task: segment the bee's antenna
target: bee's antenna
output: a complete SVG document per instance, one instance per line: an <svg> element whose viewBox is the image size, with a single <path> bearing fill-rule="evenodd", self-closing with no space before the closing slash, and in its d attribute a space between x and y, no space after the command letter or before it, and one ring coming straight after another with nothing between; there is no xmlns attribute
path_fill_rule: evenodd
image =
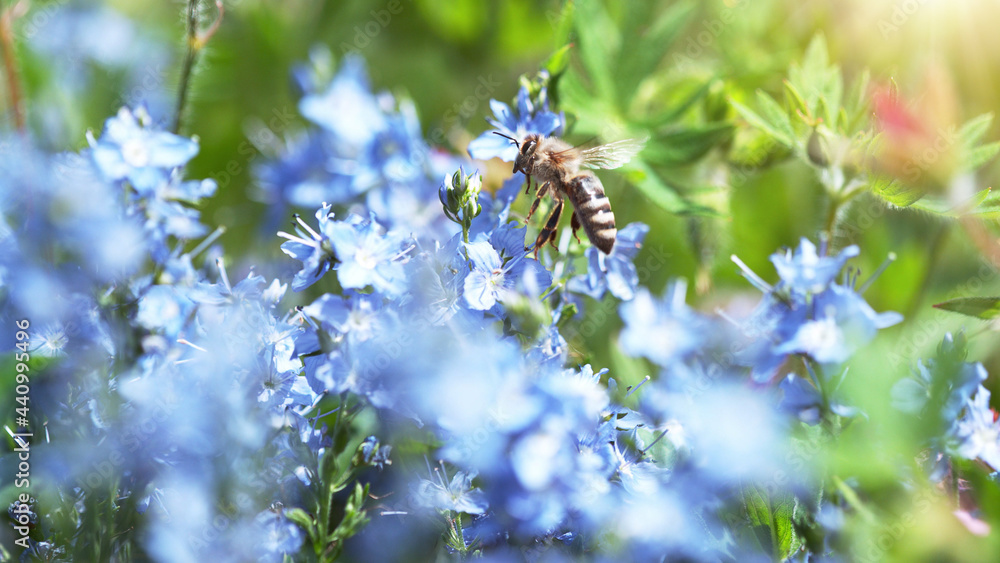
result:
<svg viewBox="0 0 1000 563"><path fill-rule="evenodd" d="M519 149L520 149L520 143L514 138L501 132L497 131L493 131L493 134L495 134L508 139Z"/></svg>

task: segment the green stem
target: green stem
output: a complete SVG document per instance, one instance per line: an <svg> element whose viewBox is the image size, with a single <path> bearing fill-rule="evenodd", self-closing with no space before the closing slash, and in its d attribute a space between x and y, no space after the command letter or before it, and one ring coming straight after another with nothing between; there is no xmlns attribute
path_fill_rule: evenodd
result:
<svg viewBox="0 0 1000 563"><path fill-rule="evenodd" d="M905 319L911 319L917 314L930 287L932 279L932 273L936 270L935 266L941 257L946 239L947 227L943 222L935 228L934 232L931 236L928 262L923 269L922 279L920 285L917 289L904 315Z"/></svg>
<svg viewBox="0 0 1000 563"><path fill-rule="evenodd" d="M187 50L181 72L174 126L171 130L175 133L179 133L181 128L183 113L186 105L192 73L197 61L198 56L208 42L218 29L224 16L224 5L221 0L216 0L215 4L218 11L217 18L204 33L198 34L199 16L198 6L201 0L188 0L187 11Z"/></svg>
<svg viewBox="0 0 1000 563"><path fill-rule="evenodd" d="M173 133L180 133L183 112L187 101L191 75L201 48L197 35L198 23L198 8L199 0L188 0L186 13L187 27L187 49L181 71L178 93L178 98L175 113L175 120L172 129Z"/></svg>
<svg viewBox="0 0 1000 563"><path fill-rule="evenodd" d="M461 513L455 512L453 521L454 525L455 541L461 547L460 551L463 556L467 555L468 548L465 542L461 519Z"/></svg>
<svg viewBox="0 0 1000 563"><path fill-rule="evenodd" d="M841 494L844 500L861 516L863 520L870 524L877 522L877 518L861 501L853 489L850 488L842 479L837 476L833 476L832 480L837 489Z"/></svg>
<svg viewBox="0 0 1000 563"><path fill-rule="evenodd" d="M824 227L824 231L827 235L829 240L833 241L837 217L839 211L844 201L839 196L831 196L830 201L830 206Z"/></svg>

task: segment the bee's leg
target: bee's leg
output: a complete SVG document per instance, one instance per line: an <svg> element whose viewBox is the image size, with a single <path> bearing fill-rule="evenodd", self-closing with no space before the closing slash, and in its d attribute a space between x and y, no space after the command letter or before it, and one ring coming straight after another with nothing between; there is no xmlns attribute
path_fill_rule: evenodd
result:
<svg viewBox="0 0 1000 563"><path fill-rule="evenodd" d="M526 188L525 195L529 194L532 184L531 175L529 174L525 174L526 178Z"/></svg>
<svg viewBox="0 0 1000 563"><path fill-rule="evenodd" d="M564 206L564 201L560 199L556 201L554 207L547 220L545 225L537 237L535 244L535 258L537 259L540 248L549 241L555 246L556 231L559 223Z"/></svg>
<svg viewBox="0 0 1000 563"><path fill-rule="evenodd" d="M577 233L581 226L578 217L577 213L574 211L572 215L571 220L572 233L577 242L582 243L582 242Z"/></svg>
<svg viewBox="0 0 1000 563"><path fill-rule="evenodd" d="M550 184L547 182L539 187L536 193L536 197L527 215L525 220L528 221L536 210L541 200L548 192Z"/></svg>

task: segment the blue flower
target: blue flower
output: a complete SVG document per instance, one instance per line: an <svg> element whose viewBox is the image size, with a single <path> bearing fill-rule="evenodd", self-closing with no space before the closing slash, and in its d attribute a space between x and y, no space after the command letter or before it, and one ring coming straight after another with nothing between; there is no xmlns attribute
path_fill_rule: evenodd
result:
<svg viewBox="0 0 1000 563"><path fill-rule="evenodd" d="M185 326L190 320L195 304L186 291L175 286L155 285L148 290L139 300L136 321L142 326L152 330L162 330L165 335L173 339L177 337Z"/></svg>
<svg viewBox="0 0 1000 563"><path fill-rule="evenodd" d="M705 329L706 321L685 305L686 285L685 281L676 281L669 285L662 299L654 299L647 289L641 287L633 300L621 304L619 312L626 325L619 338L622 350L633 356L644 356L662 367L666 367L696 351L706 339Z"/></svg>
<svg viewBox="0 0 1000 563"><path fill-rule="evenodd" d="M895 312L877 313L852 289L833 284L824 292L814 296L812 305L813 313L811 318L802 322L791 338L774 347L774 352L781 354L795 353L808 355L820 363L842 363L852 356L856 350L873 339L878 329L886 328L902 321L902 316Z"/></svg>
<svg viewBox="0 0 1000 563"><path fill-rule="evenodd" d="M666 437L697 470L699 475L723 486L735 480L771 477L781 466L783 443L783 421L778 415L771 400L764 394L756 392L741 383L720 381L706 389L695 398L687 394L667 391L658 386L646 388L641 409L650 419L672 423Z"/></svg>
<svg viewBox="0 0 1000 563"><path fill-rule="evenodd" d="M527 280L532 291L536 295L551 283L551 278L547 271L536 261L529 258L523 250L523 232L519 252L513 257L505 256L489 242L483 241L466 244L464 248L468 254L471 270L465 278L463 285L463 294L466 304L471 308L477 310L490 310L497 304L517 294L518 283Z"/></svg>
<svg viewBox="0 0 1000 563"><path fill-rule="evenodd" d="M638 222L630 224L618 231L615 245L610 255L606 255L593 247L588 248L585 253L588 260L588 269L587 274L574 277L569 282L567 287L571 291L587 295L600 301L606 291L610 291L612 295L624 301L632 300L640 279L633 261L641 248L644 239L649 230L647 225Z"/></svg>
<svg viewBox="0 0 1000 563"><path fill-rule="evenodd" d="M335 221L328 205L317 211L316 216L319 223L319 230L314 230L300 220L301 230L295 235L279 231L278 235L289 240L280 247L285 253L303 263L303 267L293 279L292 288L297 292L314 283L328 271L335 268L342 287L350 289L363 289L370 286L390 297L401 295L406 285L404 266L409 252L413 247L408 238L394 232L386 232L372 216L367 220L353 214L343 221Z"/></svg>
<svg viewBox="0 0 1000 563"><path fill-rule="evenodd" d="M38 331L38 333L33 342L34 347L31 352L43 357L59 357L65 355L65 350L68 340L65 329L59 324L54 324L45 327Z"/></svg>
<svg viewBox="0 0 1000 563"><path fill-rule="evenodd" d="M261 555L261 560L276 561L282 561L284 557L296 555L304 541L304 534L297 524L288 519L284 515L270 510L266 510L258 514L254 521L258 531L256 547Z"/></svg>
<svg viewBox="0 0 1000 563"><path fill-rule="evenodd" d="M853 288L854 279L847 286L831 283L837 268L842 267L847 258L856 254L856 249L848 248L836 258L820 257L811 243L804 239L798 253L775 254L772 258L781 275L781 281L775 288L765 282L736 257L732 257L750 282L766 294L752 315L742 323L742 331L748 342L740 356L752 369L752 378L758 382L767 382L790 354L806 355L821 364L838 364L846 361L860 348L872 340L878 330L897 324L903 318L895 312L876 313Z"/></svg>
<svg viewBox="0 0 1000 563"><path fill-rule="evenodd" d="M314 213L318 222L319 230L314 230L296 216L299 224L295 235L279 231L278 235L289 240L281 245L281 250L303 264L302 270L296 273L291 285L294 291L300 291L313 284L334 267L337 258L334 252L331 240L331 233L335 224L334 215L330 210L331 206L324 205Z"/></svg>
<svg viewBox="0 0 1000 563"><path fill-rule="evenodd" d="M970 460L979 459L996 469L1000 468L1000 421L995 420L995 416L989 405L990 391L980 385L974 397L967 402L965 413L958 421L954 430L954 438L957 443L953 448L957 455Z"/></svg>
<svg viewBox="0 0 1000 563"><path fill-rule="evenodd" d="M828 408L831 412L844 417L851 417L857 414L858 410L833 398L825 399L823 393L810 381L793 373L788 375L781 383L780 387L783 392L781 407L787 411L795 415L798 419L811 425L817 424L821 419L824 409ZM836 397L837 386L830 385L834 388L829 391L830 395ZM821 372L818 377L825 377Z"/></svg>
<svg viewBox="0 0 1000 563"><path fill-rule="evenodd" d="M311 209L326 203L337 204L347 202L361 193L353 180L357 166L350 160L339 155L328 136L319 132L310 131L288 137L285 142L284 150L279 158L258 163L253 168L261 188L258 197L268 204L270 225L277 224L287 216L287 205Z"/></svg>
<svg viewBox="0 0 1000 563"><path fill-rule="evenodd" d="M524 245L526 229L511 222L498 225L488 233L480 233L473 242L461 246L468 259L468 273L463 275L462 292L466 305L473 310L492 310L497 304L520 294L536 297L551 284L551 275L541 264L529 257Z"/></svg>
<svg viewBox="0 0 1000 563"><path fill-rule="evenodd" d="M168 132L157 130L151 126L151 120L144 108L140 107L133 112L123 107L116 116L107 120L100 140L95 140L93 136L88 134L92 157L99 170L107 179L115 181L127 179L140 195L146 195L168 180L173 169L183 166L198 152L197 142Z"/></svg>
<svg viewBox="0 0 1000 563"><path fill-rule="evenodd" d="M847 260L860 254L860 250L855 244L845 248L836 256L827 256L817 252L816 246L810 241L803 237L797 250L793 252L790 248L783 253L778 252L772 255L771 260L784 285L794 292L801 294L819 293L823 291L843 268Z"/></svg>
<svg viewBox="0 0 1000 563"><path fill-rule="evenodd" d="M517 112L513 111L508 105L496 100L489 100L495 118L486 120L495 128L485 132L469 144L468 151L473 159L486 160L497 157L509 162L514 160L517 154L517 148L509 140L493 133L497 131L520 141L531 132L546 136L554 134L558 135L564 122L562 115L549 112L546 102L540 109L531 101L527 88L522 86L517 95Z"/></svg>
<svg viewBox="0 0 1000 563"><path fill-rule="evenodd" d="M332 334L346 335L352 342L368 340L383 330L387 322L386 316L392 311L384 311L382 298L376 295L348 291L344 296L325 294L309 305L302 309L303 313L317 320L323 329Z"/></svg>
<svg viewBox="0 0 1000 563"><path fill-rule="evenodd" d="M361 289L370 286L388 296L399 296L406 288L406 280L403 264L410 247L406 248L407 238L392 232L386 234L373 216L366 221L354 215L346 221L332 223L329 230L330 239L339 262L337 269L338 279L344 288Z"/></svg>
<svg viewBox="0 0 1000 563"><path fill-rule="evenodd" d="M385 115L372 95L363 59L354 55L348 55L343 61L337 74L324 93L306 95L299 103L299 109L303 116L332 133L334 137L354 147L362 147L371 141L374 136L385 127Z"/></svg>
<svg viewBox="0 0 1000 563"><path fill-rule="evenodd" d="M891 392L893 406L902 411L913 414L921 414L928 408L939 411L940 419L950 426L957 420L968 399L979 386L989 376L981 363L964 362L967 353L965 336L960 333L957 337L948 332L940 344L936 358L917 362L912 377L903 378L894 385Z"/></svg>
<svg viewBox="0 0 1000 563"><path fill-rule="evenodd" d="M358 448L359 461L363 463L381 470L386 466L391 465L392 461L389 458L391 454L392 446L381 446L376 436L368 436Z"/></svg>
<svg viewBox="0 0 1000 563"><path fill-rule="evenodd" d="M449 482L442 463L442 469L436 472L436 479L420 479L414 492L418 500L423 506L434 509L451 511L473 515L483 514L489 506L484 492L472 486L472 481L476 476L476 472L469 472L457 471Z"/></svg>

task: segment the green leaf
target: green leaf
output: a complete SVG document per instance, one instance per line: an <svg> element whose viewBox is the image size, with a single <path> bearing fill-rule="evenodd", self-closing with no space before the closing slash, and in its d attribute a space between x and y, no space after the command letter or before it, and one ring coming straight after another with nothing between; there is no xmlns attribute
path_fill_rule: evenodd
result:
<svg viewBox="0 0 1000 563"><path fill-rule="evenodd" d="M984 320L991 320L1000 316L1000 298L996 297L967 297L953 299L940 303L934 305L934 307L944 310Z"/></svg>
<svg viewBox="0 0 1000 563"><path fill-rule="evenodd" d="M794 141L778 129L770 124L766 119L749 108L731 98L730 103L732 106L748 124L766 133L773 139L780 144L789 148L793 146Z"/></svg>
<svg viewBox="0 0 1000 563"><path fill-rule="evenodd" d="M671 107L666 111L647 120L638 122L646 129L655 129L669 123L675 122L699 101L704 98L709 91L712 85L712 81L707 81L682 100L676 105Z"/></svg>
<svg viewBox="0 0 1000 563"><path fill-rule="evenodd" d="M985 113L968 121L959 129L958 136L963 145L971 150L989 129L994 117L992 113Z"/></svg>
<svg viewBox="0 0 1000 563"><path fill-rule="evenodd" d="M839 67L830 64L825 40L822 35L817 34L811 42L801 62L790 66L789 71L789 80L802 96L813 118L822 118L832 129L836 125L843 97L843 79Z"/></svg>
<svg viewBox="0 0 1000 563"><path fill-rule="evenodd" d="M887 175L874 174L869 188L872 193L889 204L899 207L908 207L917 203L925 195L921 191L908 188Z"/></svg>
<svg viewBox="0 0 1000 563"><path fill-rule="evenodd" d="M674 188L669 185L643 160L637 159L630 163L626 176L647 198L668 212L678 214L691 214L718 215L714 210L695 205L685 200Z"/></svg>
<svg viewBox="0 0 1000 563"><path fill-rule="evenodd" d="M864 126L870 114L870 93L869 89L870 77L869 69L865 69L858 78L856 78L845 99L843 108L847 115L847 119L841 126L843 131L848 132L856 131Z"/></svg>
<svg viewBox="0 0 1000 563"><path fill-rule="evenodd" d="M758 90L757 95L758 105L764 118L789 141L787 146L792 146L796 137L794 129L786 112L772 97L762 90Z"/></svg>
<svg viewBox="0 0 1000 563"><path fill-rule="evenodd" d="M694 11L694 4L690 2L679 2L667 8L650 24L651 16L645 3L639 2L631 2L626 4L629 11L630 28L626 32L615 72L620 100L627 107L639 89L639 84L653 72L679 34L688 23Z"/></svg>
<svg viewBox="0 0 1000 563"><path fill-rule="evenodd" d="M569 43L573 28L574 22L575 6L575 2L566 2L559 14L556 18L549 19L549 23L555 30L553 36L555 40L555 44L564 43Z"/></svg>
<svg viewBox="0 0 1000 563"><path fill-rule="evenodd" d="M977 193L966 201L956 205L941 197L926 197L913 204L913 207L940 215L955 218L972 215L982 218L989 218L1000 214L1000 194L992 194L992 189L988 188Z"/></svg>
<svg viewBox="0 0 1000 563"><path fill-rule="evenodd" d="M790 155L790 149L776 142L769 134L759 129L742 129L735 132L733 144L727 156L731 165L738 167L737 174L744 175L750 172L780 161L784 159Z"/></svg>
<svg viewBox="0 0 1000 563"><path fill-rule="evenodd" d="M977 196L984 194L982 198L977 201L966 214L981 218L990 219L1000 217L1000 192L994 193L988 188L980 192Z"/></svg>
<svg viewBox="0 0 1000 563"><path fill-rule="evenodd" d="M654 203L671 213L679 213L687 208L687 203L673 189L666 185L652 169L641 160L633 160L630 166L631 170L626 174L629 180L647 197Z"/></svg>
<svg viewBox="0 0 1000 563"><path fill-rule="evenodd" d="M830 127L835 127L843 97L843 79L839 67L831 67L828 71L820 99L825 105L825 118Z"/></svg>
<svg viewBox="0 0 1000 563"><path fill-rule="evenodd" d="M714 123L703 126L686 128L656 134L653 141L648 144L643 152L643 159L651 163L659 165L670 166L689 164L700 158L710 150L732 134L733 126L728 123Z"/></svg>
<svg viewBox="0 0 1000 563"><path fill-rule="evenodd" d="M793 521L795 510L795 500L793 496L786 494L778 494L774 499L763 489L753 485L743 486L742 494L745 508L755 535L763 548L771 554L775 560L783 560L790 556L792 552L798 549L800 542L794 530Z"/></svg>
<svg viewBox="0 0 1000 563"><path fill-rule="evenodd" d="M827 48L824 36L822 34L818 34L813 37L808 47L799 68L800 76L807 82L821 78L828 71L829 61Z"/></svg>
<svg viewBox="0 0 1000 563"><path fill-rule="evenodd" d="M552 77L556 77L562 74L568 66L569 60L569 54L573 44L567 44L557 50L542 64L542 68L549 72Z"/></svg>
<svg viewBox="0 0 1000 563"><path fill-rule="evenodd" d="M789 80L803 95L810 110L814 109L816 102L823 93L829 63L825 40L822 35L817 34L812 40L804 56L800 62L792 64L789 69Z"/></svg>
<svg viewBox="0 0 1000 563"><path fill-rule="evenodd" d="M615 94L614 79L611 67L611 53L618 52L621 41L620 34L602 3L595 0L585 0L575 3L575 22L579 40L580 58L593 84L596 96L605 100L614 100Z"/></svg>
<svg viewBox="0 0 1000 563"><path fill-rule="evenodd" d="M786 101L793 113L800 111L804 114L808 114L810 110L805 100L795 86L789 80L784 80L783 82L786 99Z"/></svg>
<svg viewBox="0 0 1000 563"><path fill-rule="evenodd" d="M313 517L300 508L292 508L284 510L285 517L303 528L312 539L315 534L315 522Z"/></svg>
<svg viewBox="0 0 1000 563"><path fill-rule="evenodd" d="M1000 142L993 142L988 144L984 145L968 150L964 156L963 171L973 171L984 165L995 157L1000 151Z"/></svg>

